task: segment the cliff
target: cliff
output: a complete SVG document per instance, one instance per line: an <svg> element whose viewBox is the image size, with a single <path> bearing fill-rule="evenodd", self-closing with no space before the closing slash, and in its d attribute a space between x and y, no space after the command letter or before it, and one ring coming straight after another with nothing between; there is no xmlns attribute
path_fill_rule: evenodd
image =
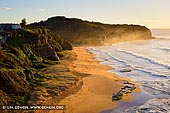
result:
<svg viewBox="0 0 170 113"><path fill-rule="evenodd" d="M72 46L70 42L66 40L65 41L62 37L53 35L49 29L41 27L30 27L30 28L11 31L11 37L7 37L6 43L3 42L1 45L2 47L2 51L0 48L0 106L5 105L27 105L27 102L30 98L31 93L34 91L35 87L40 86L41 86L43 82L51 78L47 75L39 73L39 70L52 64L56 64L59 63L59 58L62 54L63 49L64 50L71 50Z"/></svg>
<svg viewBox="0 0 170 113"><path fill-rule="evenodd" d="M97 22L92 22L86 21L79 19L74 18L56 17L52 17L45 21L43 21L36 23L31 24L31 25L38 26L48 26L48 27L54 34L58 34L62 36L64 38L68 40L74 44L78 44L95 45L105 45L115 43L115 41L138 40L136 39L148 39L152 38L151 33L149 29L143 26L137 25L114 25L104 24Z"/></svg>

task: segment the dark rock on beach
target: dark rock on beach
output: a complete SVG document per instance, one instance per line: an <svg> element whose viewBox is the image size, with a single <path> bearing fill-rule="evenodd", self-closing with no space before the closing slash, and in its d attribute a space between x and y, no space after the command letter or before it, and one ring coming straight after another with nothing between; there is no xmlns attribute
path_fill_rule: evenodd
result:
<svg viewBox="0 0 170 113"><path fill-rule="evenodd" d="M123 81L124 87L121 88L117 93L113 94L112 95L112 101L115 102L113 101L118 101L119 100L123 98L121 97L125 94L131 93L136 87L135 86L135 85L127 81Z"/></svg>
<svg viewBox="0 0 170 113"><path fill-rule="evenodd" d="M122 69L119 71L123 73L124 72L131 72L133 70L126 68L124 69Z"/></svg>

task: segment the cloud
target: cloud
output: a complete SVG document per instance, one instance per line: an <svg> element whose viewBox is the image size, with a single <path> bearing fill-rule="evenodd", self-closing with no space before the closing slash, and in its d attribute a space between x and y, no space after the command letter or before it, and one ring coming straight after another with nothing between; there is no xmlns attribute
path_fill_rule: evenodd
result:
<svg viewBox="0 0 170 113"><path fill-rule="evenodd" d="M1 9L8 11L12 10L12 8L8 7L2 7Z"/></svg>
<svg viewBox="0 0 170 113"><path fill-rule="evenodd" d="M39 8L39 12L43 12L41 13L45 12L45 9L41 8L40 10Z"/></svg>

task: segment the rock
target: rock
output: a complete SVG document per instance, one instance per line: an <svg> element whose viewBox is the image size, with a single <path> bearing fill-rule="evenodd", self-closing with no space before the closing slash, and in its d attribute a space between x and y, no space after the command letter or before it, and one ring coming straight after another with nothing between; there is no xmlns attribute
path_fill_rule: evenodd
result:
<svg viewBox="0 0 170 113"><path fill-rule="evenodd" d="M42 46L41 45L32 47L34 52L35 53L40 56L41 56L46 59L49 59L54 61L58 61L59 59L59 58L56 53L55 51L50 45L46 44Z"/></svg>
<svg viewBox="0 0 170 113"><path fill-rule="evenodd" d="M64 40L63 44L62 45L63 50L72 50L73 48L72 44L67 40Z"/></svg>
<svg viewBox="0 0 170 113"><path fill-rule="evenodd" d="M112 95L112 101L117 101L121 99L122 99L123 94L121 93L123 92L117 92L117 93Z"/></svg>
<svg viewBox="0 0 170 113"><path fill-rule="evenodd" d="M133 70L126 68L124 69L122 69L119 71L123 73L124 72L131 72Z"/></svg>
<svg viewBox="0 0 170 113"><path fill-rule="evenodd" d="M122 99L123 94L127 94L130 93L136 88L134 84L128 82L128 81L124 81L122 82L126 85L120 89L116 94L112 94L112 101L115 102L113 101L117 101L121 99Z"/></svg>

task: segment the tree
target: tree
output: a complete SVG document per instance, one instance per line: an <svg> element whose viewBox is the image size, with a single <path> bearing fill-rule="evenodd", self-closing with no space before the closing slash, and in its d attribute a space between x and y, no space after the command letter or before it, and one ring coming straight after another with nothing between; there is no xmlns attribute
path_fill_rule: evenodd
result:
<svg viewBox="0 0 170 113"><path fill-rule="evenodd" d="M27 23L26 20L26 18L24 18L22 19L20 24L22 28L25 28Z"/></svg>

